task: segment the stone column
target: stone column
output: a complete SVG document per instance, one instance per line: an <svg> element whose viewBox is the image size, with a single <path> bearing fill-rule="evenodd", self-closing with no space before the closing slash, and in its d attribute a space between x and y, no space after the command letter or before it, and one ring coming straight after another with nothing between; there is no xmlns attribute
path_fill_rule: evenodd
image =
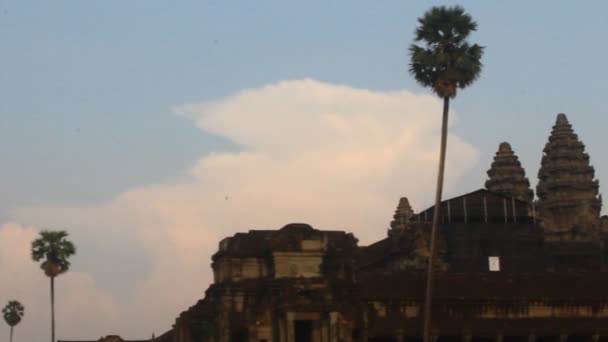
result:
<svg viewBox="0 0 608 342"><path fill-rule="evenodd" d="M360 341L358 342L368 342L368 331L367 327L363 327L365 328L361 330L360 337Z"/></svg>
<svg viewBox="0 0 608 342"><path fill-rule="evenodd" d="M340 329L339 333L340 339L345 342L353 342L352 333L353 335L353 330L352 325L351 325L347 322L343 321L340 325Z"/></svg>
<svg viewBox="0 0 608 342"><path fill-rule="evenodd" d="M228 318L226 313L222 312L220 315L218 324L219 334L219 341L222 342L229 342L230 338L230 328L228 324Z"/></svg>
<svg viewBox="0 0 608 342"><path fill-rule="evenodd" d="M329 342L338 342L338 313L336 312L330 312L329 315Z"/></svg>
<svg viewBox="0 0 608 342"><path fill-rule="evenodd" d="M285 315L278 315L277 320L276 318L277 331L277 335L278 341L276 342L286 342L287 340L287 325Z"/></svg>
<svg viewBox="0 0 608 342"><path fill-rule="evenodd" d="M360 341L358 342L368 342L368 334L369 336L368 327L368 320L367 309L364 309L363 314L362 321L362 325L360 333Z"/></svg>
<svg viewBox="0 0 608 342"><path fill-rule="evenodd" d="M178 342L182 342L183 338L182 337L182 329L180 325L176 325L174 329L175 335L175 340Z"/></svg>
<svg viewBox="0 0 608 342"><path fill-rule="evenodd" d="M405 342L404 333L402 329L398 329L396 333L396 342Z"/></svg>
<svg viewBox="0 0 608 342"><path fill-rule="evenodd" d="M320 320L314 320L312 324L312 342L323 342L322 335L322 320L318 319Z"/></svg>
<svg viewBox="0 0 608 342"><path fill-rule="evenodd" d="M286 326L287 336L287 342L295 342L295 334L294 329L295 317L295 313L293 312L287 312L286 317L286 322L287 328Z"/></svg>
<svg viewBox="0 0 608 342"><path fill-rule="evenodd" d="M329 342L329 320L328 315L324 314L322 314L319 323L320 323L321 331L321 341L324 342Z"/></svg>
<svg viewBox="0 0 608 342"><path fill-rule="evenodd" d="M257 331L257 327L254 325L249 325L250 329L249 327L246 332L245 339L248 342L257 342L258 340Z"/></svg>

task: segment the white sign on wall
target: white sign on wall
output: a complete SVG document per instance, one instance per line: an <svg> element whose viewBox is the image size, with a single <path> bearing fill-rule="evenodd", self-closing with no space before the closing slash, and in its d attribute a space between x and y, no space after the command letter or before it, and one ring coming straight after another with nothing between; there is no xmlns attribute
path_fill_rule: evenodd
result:
<svg viewBox="0 0 608 342"><path fill-rule="evenodd" d="M496 271L494 272L500 271L500 258L497 256L490 256L489 259L489 270L492 271Z"/></svg>

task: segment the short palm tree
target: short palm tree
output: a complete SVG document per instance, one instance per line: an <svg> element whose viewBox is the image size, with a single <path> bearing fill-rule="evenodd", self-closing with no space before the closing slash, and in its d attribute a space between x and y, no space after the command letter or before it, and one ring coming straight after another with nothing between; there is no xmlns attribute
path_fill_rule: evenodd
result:
<svg viewBox="0 0 608 342"><path fill-rule="evenodd" d="M436 95L443 99L443 112L439 163L433 221L431 230L430 249L427 272L423 330L424 342L429 342L433 281L433 270L437 230L439 221L447 142L447 126L450 100L456 96L458 88L464 88L470 85L479 77L482 67L481 59L484 48L476 44L471 45L467 42L467 38L471 32L476 30L477 25L461 6L448 7L442 6L430 8L418 21L419 25L415 32L415 42L422 42L423 46L412 44L409 49L411 60L409 66L409 70L418 83L426 87L430 87Z"/></svg>
<svg viewBox="0 0 608 342"><path fill-rule="evenodd" d="M70 266L68 259L71 255L75 254L75 247L73 243L67 240L68 234L64 231L50 231L46 230L41 232L39 237L32 242L32 259L37 262L41 261L41 268L50 279L51 303L51 342L55 342L54 290L54 279L59 275L68 271Z"/></svg>
<svg viewBox="0 0 608 342"><path fill-rule="evenodd" d="M21 321L24 314L24 307L19 301L13 300L14 301L9 301L7 305L2 309L2 313L5 321L10 327L10 342L14 341L13 340L13 330L16 325Z"/></svg>

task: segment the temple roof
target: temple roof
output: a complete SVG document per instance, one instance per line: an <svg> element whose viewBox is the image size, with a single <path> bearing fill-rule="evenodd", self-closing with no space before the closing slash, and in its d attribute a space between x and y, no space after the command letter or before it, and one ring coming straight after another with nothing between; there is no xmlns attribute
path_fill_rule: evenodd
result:
<svg viewBox="0 0 608 342"><path fill-rule="evenodd" d="M138 342L153 341L149 339L147 340L125 340L120 337L121 336L115 335L109 335L96 340L57 340L57 342Z"/></svg>
<svg viewBox="0 0 608 342"><path fill-rule="evenodd" d="M274 252L302 252L302 240L315 240L324 241L324 245L329 247L348 248L356 245L357 240L352 234L342 231L335 231L319 230L314 228L307 224L301 223L291 223L278 230L251 230L246 233L238 233L231 237L221 240L218 252L213 255L213 261L222 256L241 257L262 257Z"/></svg>
<svg viewBox="0 0 608 342"><path fill-rule="evenodd" d="M527 202L505 194L489 191L485 189L478 189L478 190L455 197L443 200L441 204L440 214L442 223L467 222L503 222L507 223L526 222L531 222L532 218L529 215ZM413 216L412 220L426 222L432 221L434 210L434 205Z"/></svg>

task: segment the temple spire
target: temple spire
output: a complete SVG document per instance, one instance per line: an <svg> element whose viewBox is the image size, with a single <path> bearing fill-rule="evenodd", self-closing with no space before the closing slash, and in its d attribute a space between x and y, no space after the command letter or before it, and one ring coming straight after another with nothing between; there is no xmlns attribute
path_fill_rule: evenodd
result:
<svg viewBox="0 0 608 342"><path fill-rule="evenodd" d="M530 184L528 179L525 175L525 171L522 167L518 158L514 153L509 143L503 141L499 146L490 169L487 172L489 178L485 184L486 189L493 192L500 193L531 204L533 199L533 192L530 188Z"/></svg>
<svg viewBox="0 0 608 342"><path fill-rule="evenodd" d="M539 215L543 222L546 238L550 240L583 240L597 238L599 222L599 216L601 208L601 201L598 195L599 183L594 178L594 169L589 162L589 156L585 151L584 144L579 140L565 114L559 113L551 134L545 147L538 176L537 194L539 198L538 205Z"/></svg>
<svg viewBox="0 0 608 342"><path fill-rule="evenodd" d="M409 226L410 220L413 215L413 211L410 204L408 199L406 197L402 197L399 201L397 208L393 217L393 221L391 221L390 226L389 236L391 232L398 232L406 230Z"/></svg>

